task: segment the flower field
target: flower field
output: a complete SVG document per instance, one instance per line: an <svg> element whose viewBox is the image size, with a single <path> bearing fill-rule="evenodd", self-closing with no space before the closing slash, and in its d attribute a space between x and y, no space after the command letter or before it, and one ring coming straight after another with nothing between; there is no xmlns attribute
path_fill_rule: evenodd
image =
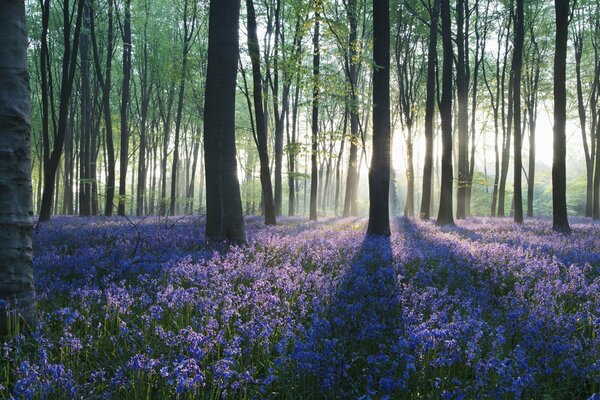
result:
<svg viewBox="0 0 600 400"><path fill-rule="evenodd" d="M600 398L600 323L600 225L580 220L572 221L572 235L553 234L550 221L539 218L517 227L507 219L476 218L460 222L457 228L442 228L414 219L396 219L391 238L365 239L366 220L345 219L308 223L300 219L284 219L279 227L264 227L255 219L247 220L248 246L238 247L205 243L203 223L196 219L87 219L59 217L34 233L34 263L39 315L38 324L25 336L17 328L7 339L0 339L0 398L84 399L218 399L309 398L370 399L577 399Z"/></svg>

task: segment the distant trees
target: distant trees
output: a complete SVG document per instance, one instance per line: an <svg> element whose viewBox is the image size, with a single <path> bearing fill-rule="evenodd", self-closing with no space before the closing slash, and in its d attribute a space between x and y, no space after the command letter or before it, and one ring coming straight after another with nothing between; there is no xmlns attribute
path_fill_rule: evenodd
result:
<svg viewBox="0 0 600 400"><path fill-rule="evenodd" d="M247 0L238 65L241 73L235 77L234 110L235 165L247 214L262 214L270 225L286 208L289 215L324 216L359 216L367 211L366 166L377 171L381 166L381 117L380 66L375 58L382 56L368 36L377 28L373 15L387 7L394 68L388 88L390 100L390 145L390 198L395 210L427 219L437 212L440 225L475 214L512 215L518 223L524 215L522 185L527 185L527 216L550 210L551 197L540 188L547 179L535 134L543 111L549 109L551 73L546 63L554 42L553 5L543 2L460 0L443 5L440 0L399 1L387 6L367 0L261 1ZM212 188L205 185L213 154L206 158L206 106L208 3L185 0L69 0L62 2L43 1L26 3L32 28L29 60L32 73L34 197L42 222L55 213L90 215L103 214L170 215L205 213ZM600 218L599 86L596 70L600 62L598 17L593 0L580 0L572 11L573 24L566 34L567 49L573 53L574 64L566 66L565 87L577 106L577 118L565 113L564 119L580 125L585 165L585 197L570 191L568 199L577 201L568 210ZM564 191L583 186L582 180L567 180ZM449 23L441 21L441 6L448 7ZM435 118L437 103L441 118Z"/></svg>
<svg viewBox="0 0 600 400"><path fill-rule="evenodd" d="M32 327L35 316L35 294L32 264L32 200L30 143L31 112L29 82L26 53L27 49L27 34L25 28L25 6L23 0L5 0L0 3L0 39L3 44L0 48L0 229L2 236L0 243L0 335L6 334L15 318L9 313L16 312L16 317L21 318Z"/></svg>

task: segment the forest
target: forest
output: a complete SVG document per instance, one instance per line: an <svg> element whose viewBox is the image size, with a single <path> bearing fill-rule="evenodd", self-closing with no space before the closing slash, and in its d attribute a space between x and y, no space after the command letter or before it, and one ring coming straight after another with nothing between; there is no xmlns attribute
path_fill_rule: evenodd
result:
<svg viewBox="0 0 600 400"><path fill-rule="evenodd" d="M0 0L0 173L0 398L5 399L264 399L600 399L600 3L590 0Z"/></svg>

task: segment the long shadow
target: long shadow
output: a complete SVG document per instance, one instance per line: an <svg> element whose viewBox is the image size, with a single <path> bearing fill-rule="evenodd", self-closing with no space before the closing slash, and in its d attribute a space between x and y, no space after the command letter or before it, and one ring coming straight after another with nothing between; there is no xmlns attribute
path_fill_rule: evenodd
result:
<svg viewBox="0 0 600 400"><path fill-rule="evenodd" d="M524 235L516 236L511 235L504 237L496 235L487 237L473 230L460 226L441 229L456 233L463 238L484 243L495 243L520 248L525 250L529 249L554 258L562 264L566 266L573 264L577 264L583 266L586 262L596 267L600 265L600 252L594 249L593 243L586 245L585 240L589 238L593 241L595 239L589 237L595 233L589 231L587 227L578 226L582 223L587 223L593 225L592 221L579 220L575 219L572 224L572 234L568 236L553 232L540 232L540 227L535 225L527 225L531 220L522 225L516 226L510 226L511 228L534 236L533 238ZM581 247L570 246L570 244L580 239L584 241ZM546 243L545 241L556 238L558 238L558 243ZM565 238L573 238L568 240L568 244L563 246L562 239ZM534 238L538 237L541 239L538 243ZM550 224L550 220L542 222Z"/></svg>
<svg viewBox="0 0 600 400"><path fill-rule="evenodd" d="M457 295L485 309L492 311L496 304L490 301L489 291L493 289L494 283L485 270L478 269L478 260L468 252L463 252L453 241L427 236L414 220L403 218L397 221L400 232L407 232L406 239L407 252L419 252L421 260L414 260L413 272L406 271L408 277L414 285L424 287L433 287L453 295ZM475 242L483 240L482 236L465 228L455 227L435 227L443 232L457 232L460 236ZM407 269L412 265L410 261L403 267Z"/></svg>
<svg viewBox="0 0 600 400"><path fill-rule="evenodd" d="M386 357L382 344L387 340L401 336L402 328L400 294L392 254L390 237L367 237L363 241L352 262L339 276L332 293L323 300L320 307L314 314L312 324L307 330L305 338L297 347L295 352L301 376L310 376L309 380L323 396L337 398L357 398L366 394L360 391L379 384L377 365L381 364L381 357Z"/></svg>

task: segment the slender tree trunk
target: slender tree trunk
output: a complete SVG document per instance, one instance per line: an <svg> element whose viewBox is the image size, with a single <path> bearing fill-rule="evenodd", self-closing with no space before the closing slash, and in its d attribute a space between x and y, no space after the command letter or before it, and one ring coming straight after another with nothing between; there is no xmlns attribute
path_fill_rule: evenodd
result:
<svg viewBox="0 0 600 400"><path fill-rule="evenodd" d="M414 176L413 145L412 141L407 141L406 145L407 147L406 152L407 158L406 163L407 161L407 192L406 203L404 213L405 217L414 217L414 203L415 191ZM407 128L409 131L409 136L412 137L412 128Z"/></svg>
<svg viewBox="0 0 600 400"><path fill-rule="evenodd" d="M583 34L582 30L579 30L574 33L574 44L576 80L577 104L584 152L586 171L586 206L585 217L592 217L593 197L593 160L592 160L588 143L586 122L587 124L586 109L583 97L583 89L581 73L581 63L583 51Z"/></svg>
<svg viewBox="0 0 600 400"><path fill-rule="evenodd" d="M32 203L30 142L31 112L29 82L29 75L27 69L27 35L25 27L25 6L22 0L3 0L0 4L0 39L3 44L0 48L0 203L0 229L2 236L0 243L0 335L14 332L12 311L33 330L35 320L35 293L32 263Z"/></svg>
<svg viewBox="0 0 600 400"><path fill-rule="evenodd" d="M256 123L256 142L259 155L260 167L260 176L264 206L265 225L276 225L276 214L269 166L268 143L266 120L263 107L262 86L262 80L260 68L260 51L257 34L257 27L253 0L246 0L247 11L248 45L252 65L254 110Z"/></svg>
<svg viewBox="0 0 600 400"><path fill-rule="evenodd" d="M566 191L566 135L565 131L566 125L566 65L568 34L569 14L569 0L555 0L556 32L554 67L554 134L552 180L553 206L553 230L569 234L570 230L567 214Z"/></svg>
<svg viewBox="0 0 600 400"><path fill-rule="evenodd" d="M523 0L516 0L515 29L515 41L513 57L513 64L514 78L513 83L514 127L514 221L517 223L523 223L522 190L522 142L521 119L521 80L524 33L524 7Z"/></svg>
<svg viewBox="0 0 600 400"><path fill-rule="evenodd" d="M453 56L451 30L451 17L449 0L441 0L441 13L443 52L444 56L443 61L442 94L440 105L440 112L442 132L442 169L440 201L438 217L436 223L438 225L454 225L453 213L452 184L453 179L452 160L452 75Z"/></svg>
<svg viewBox="0 0 600 400"><path fill-rule="evenodd" d="M431 18L431 23L429 35L427 71L426 105L425 116L425 139L426 141L424 166L423 167L423 182L420 215L421 219L428 220L430 215L432 192L433 147L433 124L435 109L436 81L437 47L437 35L440 7L440 0L434 0Z"/></svg>
<svg viewBox="0 0 600 400"><path fill-rule="evenodd" d="M124 18L123 27L123 54L122 58L123 64L122 94L121 98L120 117L121 132L120 133L120 165L119 188L118 215L125 216L126 177L128 165L129 127L128 115L130 98L131 65L132 55L131 28L131 0L125 0Z"/></svg>
<svg viewBox="0 0 600 400"><path fill-rule="evenodd" d="M358 166L359 122L357 85L359 65L358 54L358 19L357 0L349 0L346 7L349 26L349 42L347 67L345 68L346 76L350 89L349 97L350 109L350 147L343 216L346 217L357 215L357 204Z"/></svg>
<svg viewBox="0 0 600 400"><path fill-rule="evenodd" d="M113 2L108 0L108 8L107 45L104 78L102 74L95 30L94 18L91 18L91 28L90 30L94 61L97 78L100 82L100 87L102 91L102 109L104 116L107 169L107 173L105 193L105 216L111 216L113 212L114 197L115 189L115 155L112 126L112 118L110 102L110 92L112 84L112 61L114 40L113 39Z"/></svg>
<svg viewBox="0 0 600 400"><path fill-rule="evenodd" d="M83 29L79 40L81 100L80 109L81 110L80 121L80 144L79 153L80 159L79 166L80 170L79 189L79 216L89 216L91 213L91 178L90 174L91 164L91 137L92 133L91 118L92 109L91 105L89 59L89 41L90 9L87 1L84 1L83 15ZM66 170L64 174L69 174Z"/></svg>
<svg viewBox="0 0 600 400"><path fill-rule="evenodd" d="M174 142L172 167L170 208L169 215L175 215L175 211L177 187L177 180L179 157L179 149L181 122L182 118L184 95L186 75L187 71L188 55L190 47L190 43L194 33L197 10L197 1L193 2L192 22L188 22L188 0L184 1L184 19L183 23L184 31L184 41L181 76L179 86L179 92Z"/></svg>
<svg viewBox="0 0 600 400"><path fill-rule="evenodd" d="M136 213L139 217L144 214L144 206L147 202L146 195L146 186L147 174L146 165L147 141L147 126L148 112L151 93L151 85L148 81L148 32L147 34L149 14L148 1L146 0L144 3L145 14L143 36L143 50L141 64L142 64L140 76L141 105L140 110L139 143L138 155L139 153L136 198Z"/></svg>
<svg viewBox="0 0 600 400"><path fill-rule="evenodd" d="M318 167L317 163L318 151L318 142L319 126L318 128L319 112L320 73L319 69L320 65L320 19L319 10L321 6L320 0L316 0L315 23L313 37L313 87L312 110L312 122L311 126L312 130L311 143L311 182L310 199L309 220L317 221L317 205L318 183Z"/></svg>
<svg viewBox="0 0 600 400"><path fill-rule="evenodd" d="M299 105L300 85L300 71L298 70L296 77L296 85L294 98L292 108L292 119L291 138L288 138L288 155L289 159L288 182L288 216L294 216L296 212L296 197L297 193L296 188L296 156L298 152L297 143L297 135L296 135ZM289 131L289 124L287 128Z"/></svg>
<svg viewBox="0 0 600 400"><path fill-rule="evenodd" d="M456 79L456 85L458 108L457 120L458 138L458 169L457 192L457 207L456 218L461 219L466 218L466 198L468 190L469 161L468 154L468 79L466 71L468 67L468 48L465 48L465 0L457 0L456 5L457 12L456 15L457 31L456 40L457 46Z"/></svg>

